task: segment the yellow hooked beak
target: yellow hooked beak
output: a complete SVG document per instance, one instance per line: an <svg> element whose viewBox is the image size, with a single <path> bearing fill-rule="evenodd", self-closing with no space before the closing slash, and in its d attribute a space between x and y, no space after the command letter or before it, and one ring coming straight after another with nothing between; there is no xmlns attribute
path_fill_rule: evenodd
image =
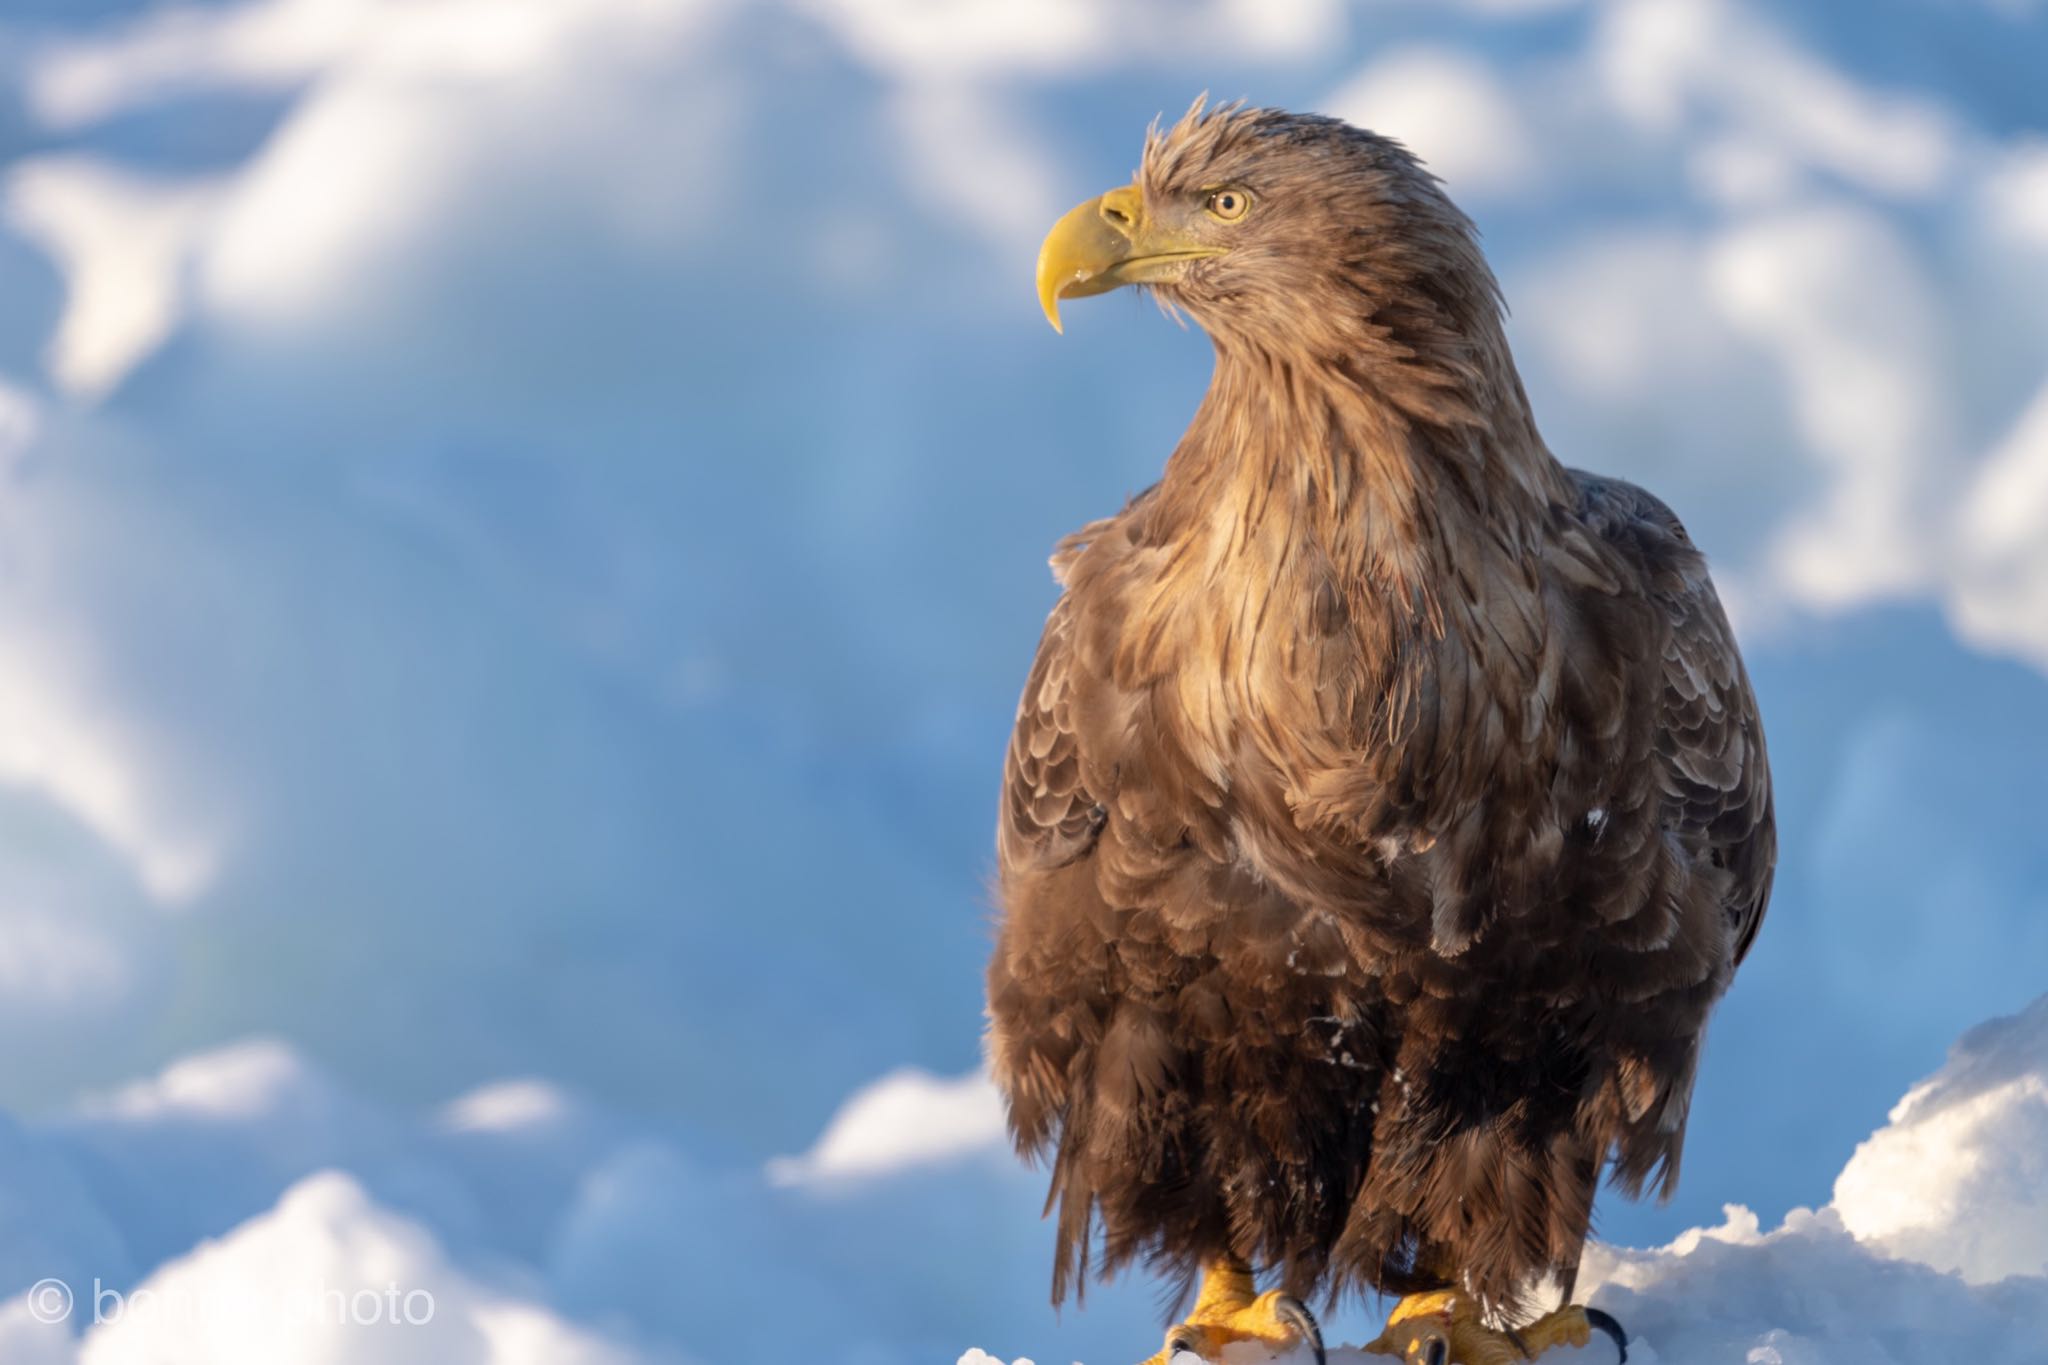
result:
<svg viewBox="0 0 2048 1365"><path fill-rule="evenodd" d="M1074 207L1056 223L1042 244L1037 265L1037 290L1042 307L1055 332L1063 331L1058 310L1059 299L1104 293L1127 284L1160 283L1177 279L1193 259L1222 254L1223 248L1202 245L1187 233L1148 224L1137 186L1124 186Z"/></svg>

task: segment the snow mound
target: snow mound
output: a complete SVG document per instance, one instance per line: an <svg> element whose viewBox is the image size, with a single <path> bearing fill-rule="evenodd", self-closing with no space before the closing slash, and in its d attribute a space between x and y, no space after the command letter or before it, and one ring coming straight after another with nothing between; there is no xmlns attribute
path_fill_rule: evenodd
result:
<svg viewBox="0 0 2048 1365"><path fill-rule="evenodd" d="M1930 1361L1970 1361L1974 1365L2039 1365L2048 1358L2048 1102L2048 995L2017 1015L1987 1022L1963 1037L1939 1071L1913 1087L1841 1171L1831 1204L1819 1210L1796 1209L1768 1233L1749 1209L1730 1205L1720 1226L1693 1229L1661 1248L1639 1249L1589 1244L1579 1286L1587 1301L1613 1313L1630 1332L1633 1365L1923 1365ZM1252 1365L1271 1358L1306 1365L1304 1350L1282 1357L1234 1347L1228 1365ZM1351 1347L1329 1352L1330 1365L1359 1365L1384 1360ZM1611 1359L1612 1351L1597 1341L1581 1352L1544 1357L1548 1361ZM958 1365L1000 1365L998 1358L972 1349Z"/></svg>
<svg viewBox="0 0 2048 1365"><path fill-rule="evenodd" d="M1833 1206L1856 1239L1986 1285L2010 1276L2048 1274L2048 996L2020 1014L1984 1024L1963 1037L1942 1070L1910 1090L1890 1114L1890 1123L1862 1144L1836 1181Z"/></svg>
<svg viewBox="0 0 2048 1365"><path fill-rule="evenodd" d="M2048 1280L2020 1276L1982 1287L1923 1263L1899 1259L1850 1235L1836 1209L1794 1210L1777 1230L1761 1234L1750 1211L1732 1206L1723 1227L1692 1232L1663 1249L1648 1250L1589 1246L1583 1281L1591 1299L1623 1322L1634 1340L1629 1360L1657 1365L1701 1365L1746 1361L1748 1365L1923 1365L1930 1361L1970 1361L1980 1365L2040 1365L2048 1335Z"/></svg>

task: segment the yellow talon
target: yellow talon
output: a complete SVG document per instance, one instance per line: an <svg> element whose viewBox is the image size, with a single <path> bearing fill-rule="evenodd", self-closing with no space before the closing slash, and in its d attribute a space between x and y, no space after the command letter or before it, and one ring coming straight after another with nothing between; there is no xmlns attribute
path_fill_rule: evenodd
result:
<svg viewBox="0 0 2048 1365"><path fill-rule="evenodd" d="M1315 1319L1298 1300L1278 1290L1258 1294L1248 1267L1223 1261L1206 1267L1195 1306L1186 1320L1168 1331L1164 1346L1143 1365L1171 1365L1176 1354L1191 1353L1208 1362L1219 1361L1224 1347L1238 1341L1256 1341L1269 1347L1278 1355L1301 1343L1309 1346L1318 1365L1324 1365L1325 1353Z"/></svg>
<svg viewBox="0 0 2048 1365"><path fill-rule="evenodd" d="M1558 1346L1584 1346L1596 1324L1613 1338L1625 1362L1627 1345L1618 1325L1604 1313L1574 1305L1558 1308L1520 1329L1506 1330L1489 1327L1478 1303L1457 1291L1435 1291L1406 1297L1396 1305L1381 1336L1363 1349L1372 1352L1400 1357L1406 1365L1521 1365Z"/></svg>

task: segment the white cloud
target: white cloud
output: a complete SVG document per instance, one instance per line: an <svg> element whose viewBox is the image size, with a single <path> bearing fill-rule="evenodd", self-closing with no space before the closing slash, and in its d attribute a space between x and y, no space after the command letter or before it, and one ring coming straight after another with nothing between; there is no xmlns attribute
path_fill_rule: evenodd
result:
<svg viewBox="0 0 2048 1365"><path fill-rule="evenodd" d="M165 180L137 175L93 158L59 156L17 163L8 174L0 200L0 216L55 257L65 276L67 298L63 315L46 357L56 383L75 395L91 398L106 393L168 336L181 318L185 270L191 248L204 230L220 191L211 181Z"/></svg>
<svg viewBox="0 0 2048 1365"><path fill-rule="evenodd" d="M32 1306L26 1293L0 1305L0 1356L13 1365L76 1365L76 1349L68 1325L39 1315Z"/></svg>
<svg viewBox="0 0 2048 1365"><path fill-rule="evenodd" d="M1485 62L1451 48L1416 46L1391 51L1366 68L1324 102L1330 113L1402 141L1444 179L1453 196L1482 198L1515 190L1531 182L1543 168L1526 130L1528 122L1508 88Z"/></svg>
<svg viewBox="0 0 2048 1365"><path fill-rule="evenodd" d="M847 1099L813 1147L801 1156L774 1159L767 1169L772 1182L779 1185L820 1184L881 1175L1000 1146L1005 1130L1004 1109L998 1092L984 1073L976 1071L947 1081L911 1067L889 1074Z"/></svg>
<svg viewBox="0 0 2048 1365"><path fill-rule="evenodd" d="M1044 0L1025 6L1002 0L794 0L797 8L822 20L858 56L876 68L902 78L976 82L999 75L1067 79L1115 65L1231 59L1275 63L1311 59L1340 41L1346 17L1340 0L1213 0L1187 6L1150 0L1111 6L1082 0Z"/></svg>
<svg viewBox="0 0 2048 1365"><path fill-rule="evenodd" d="M1210 11L1196 19L1197 32L1207 27L1206 41L1216 54L1265 61L1291 61L1312 59L1340 42L1346 15L1341 0L1215 0Z"/></svg>
<svg viewBox="0 0 2048 1365"><path fill-rule="evenodd" d="M340 65L369 65L416 74L475 78L513 76L546 68L591 42L627 42L654 32L677 33L715 0L247 0L224 5L174 5L146 12L133 23L59 41L31 55L24 90L30 110L52 128L73 128L193 92L286 90L312 82Z"/></svg>
<svg viewBox="0 0 2048 1365"><path fill-rule="evenodd" d="M687 122L691 110L635 99L639 81L666 70L654 54L673 54L703 20L710 4L639 0L578 4L562 0L443 0L379 7L376 16L343 23L334 12L369 0L271 0L271 6L229 11L215 21L209 37L178 49L193 81L221 81L240 69L221 57L246 45L238 25L261 15L323 35L290 47L277 75L318 67L322 77L236 179L199 254L196 270L205 303L233 316L273 321L346 311L351 295L445 215L453 198L476 190L473 174L507 144L527 144L534 159L564 171L561 192L574 199L623 200L639 232L676 226L672 203L661 213L663 196L701 208L703 157L679 154L669 119ZM605 120L623 99L649 130ZM108 62L139 60L117 41L107 47ZM597 151L632 146L624 167ZM590 146L565 148L583 133ZM252 38L252 51L275 50Z"/></svg>
<svg viewBox="0 0 2048 1365"><path fill-rule="evenodd" d="M1019 252L1032 248L1062 207L1057 189L1058 175L1050 157L1020 122L985 95L958 83L919 82L907 85L892 99L892 121L902 141L904 171L935 221L968 226Z"/></svg>
<svg viewBox="0 0 2048 1365"><path fill-rule="evenodd" d="M1962 503L1953 552L1960 565L1949 596L1952 613L1965 637L1990 648L2018 652L2048 670L2048 387L2043 387L2006 437L1981 464Z"/></svg>
<svg viewBox="0 0 2048 1365"><path fill-rule="evenodd" d="M1010 254L1031 247L1063 207L1057 165L1031 123L1021 118L993 77L1067 77L1113 63L1231 58L1267 62L1293 62L1324 51L1342 35L1343 8L1332 0L1213 0L1204 6L1109 6L1060 0L1025 6L990 0L935 4L928 0L798 0L797 8L817 18L858 56L893 80L887 112L902 151L895 163L929 214L941 224L972 226ZM840 223L824 238L832 275L843 277L872 253L857 224Z"/></svg>
<svg viewBox="0 0 2048 1365"><path fill-rule="evenodd" d="M439 116L445 102L430 91L378 81L344 81L316 93L292 115L238 181L222 208L217 230L206 243L197 269L206 304L230 316L278 321L346 307L352 282L376 276L380 257L402 243L408 229L432 220L459 162L459 126Z"/></svg>
<svg viewBox="0 0 2048 1365"><path fill-rule="evenodd" d="M4 472L17 456L33 444L41 428L42 417L40 404L31 394L0 379L0 472Z"/></svg>
<svg viewBox="0 0 2048 1365"><path fill-rule="evenodd" d="M215 875L222 853L222 838L188 798L182 800L147 757L147 744L102 702L59 647L45 641L32 622L0 612L0 712L11 719L0 731L0 782L38 791L80 820L129 862L139 883L161 902L180 905L201 893Z"/></svg>
<svg viewBox="0 0 2048 1365"><path fill-rule="evenodd" d="M1083 0L1046 0L1029 6L992 0L802 0L800 6L827 23L856 53L877 66L899 72L920 72L957 78L1001 72L1052 72L1108 60L1113 9Z"/></svg>
<svg viewBox="0 0 2048 1365"><path fill-rule="evenodd" d="M565 1121L575 1113L574 1103L560 1088L539 1079L526 1079L492 1083L451 1101L439 1114L439 1125L450 1133L492 1133L517 1131Z"/></svg>
<svg viewBox="0 0 2048 1365"><path fill-rule="evenodd" d="M1640 230L1589 238L1524 274L1515 314L1533 333L1531 361L1556 368L1566 381L1606 404L1645 398L1668 404L1677 376L1690 381L1723 373L1733 364L1741 344L1715 306L1707 283L1702 243L1680 232Z"/></svg>
<svg viewBox="0 0 2048 1365"><path fill-rule="evenodd" d="M382 0L272 0L221 7L181 6L149 11L129 27L56 42L31 64L24 90L30 110L46 124L58 128L76 127L189 91L217 89L262 90L285 87L314 76L341 52L368 39L390 7Z"/></svg>
<svg viewBox="0 0 2048 1365"><path fill-rule="evenodd" d="M324 1105L325 1083L315 1076L290 1047L275 1040L248 1040L181 1059L154 1077L130 1083L104 1097L84 1102L82 1114L130 1123L155 1123L168 1119L247 1120L284 1111Z"/></svg>
<svg viewBox="0 0 2048 1365"><path fill-rule="evenodd" d="M2048 138L2036 136L2023 139L1999 155L1984 180L1985 215L1993 232L2017 243L2048 250Z"/></svg>
<svg viewBox="0 0 2048 1365"><path fill-rule="evenodd" d="M138 966L129 951L130 944L104 929L40 907L11 907L0 919L0 1009L10 1014L63 1012L92 1014L107 1011L133 991Z"/></svg>
<svg viewBox="0 0 2048 1365"><path fill-rule="evenodd" d="M75 392L103 393L177 323L189 256L207 304L246 316L303 315L336 304L410 231L435 218L484 149L577 125L609 107L622 84L666 70L655 54L673 53L717 6L714 0L258 0L240 5L174 7L30 54L30 104L55 126L85 124L193 91L309 88L251 162L225 182L150 180L99 162L63 158L19 167L10 190L10 217L64 262L72 298L52 356L58 377ZM560 112L523 127L503 122L508 106L534 113L552 105ZM667 152L676 135L657 124L641 154ZM661 181L657 168L613 179L613 188ZM582 154L573 164L603 175L603 158ZM605 129L609 147L630 144L622 129ZM671 157L663 169L681 175L688 161Z"/></svg>
<svg viewBox="0 0 2048 1365"><path fill-rule="evenodd" d="M1481 14L1514 18L1552 13L1579 7L1585 0L1451 0L1457 8Z"/></svg>
<svg viewBox="0 0 2048 1365"><path fill-rule="evenodd" d="M1599 19L1591 49L1593 73L1617 108L1646 129L1667 135L1681 133L1696 117L1712 128L1737 130L1750 145L1769 146L1810 166L1887 196L1926 196L1940 189L1955 166L1957 133L1947 112L1924 98L1867 89L1802 48L1743 6L1721 0L1621 0Z"/></svg>
<svg viewBox="0 0 2048 1365"><path fill-rule="evenodd" d="M311 1175L286 1192L274 1209L164 1267L104 1306L105 1321L85 1335L78 1365L200 1365L272 1365L280 1361L377 1361L391 1365L627 1365L633 1353L563 1320L534 1301L485 1285L452 1265L430 1233L376 1206L356 1182L340 1172Z"/></svg>
<svg viewBox="0 0 2048 1365"><path fill-rule="evenodd" d="M1687 171L1696 190L1707 201L1738 209L1768 206L1791 198L1803 182L1799 162L1774 142L1741 132L1705 138L1687 159Z"/></svg>
<svg viewBox="0 0 2048 1365"><path fill-rule="evenodd" d="M1822 502L1786 526L1772 556L1791 596L1832 610L1924 587L1934 571L1934 535L1924 514L1927 494L1939 486L1953 438L1945 428L1942 316L1913 252L1895 230L1875 214L1841 204L1765 218L1739 226L1714 247L1708 275L1717 303L1730 322L1773 355L1787 383L1804 448L1828 468L1830 479Z"/></svg>

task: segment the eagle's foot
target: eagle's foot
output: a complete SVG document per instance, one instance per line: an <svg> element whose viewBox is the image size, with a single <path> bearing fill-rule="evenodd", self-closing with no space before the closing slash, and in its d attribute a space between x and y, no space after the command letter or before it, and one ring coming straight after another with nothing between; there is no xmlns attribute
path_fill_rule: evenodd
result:
<svg viewBox="0 0 2048 1365"><path fill-rule="evenodd" d="M1325 1353L1318 1326L1312 1314L1299 1300L1280 1291L1256 1292L1249 1269L1226 1263L1207 1267L1194 1309L1186 1320L1168 1331L1164 1346L1143 1365L1192 1365L1192 1361L1220 1362L1224 1348L1234 1342L1247 1341L1262 1344L1278 1355L1298 1345L1307 1346L1317 1365L1325 1365Z"/></svg>
<svg viewBox="0 0 2048 1365"><path fill-rule="evenodd" d="M1367 1351L1401 1357L1405 1365L1516 1365L1536 1358L1557 1346L1586 1346L1595 1327L1613 1339L1621 1362L1627 1362L1626 1337L1616 1320L1601 1310L1573 1305L1559 1308L1518 1329L1497 1329L1488 1325L1478 1302L1456 1291L1437 1291L1407 1296L1394 1308L1383 1335L1365 1347Z"/></svg>

